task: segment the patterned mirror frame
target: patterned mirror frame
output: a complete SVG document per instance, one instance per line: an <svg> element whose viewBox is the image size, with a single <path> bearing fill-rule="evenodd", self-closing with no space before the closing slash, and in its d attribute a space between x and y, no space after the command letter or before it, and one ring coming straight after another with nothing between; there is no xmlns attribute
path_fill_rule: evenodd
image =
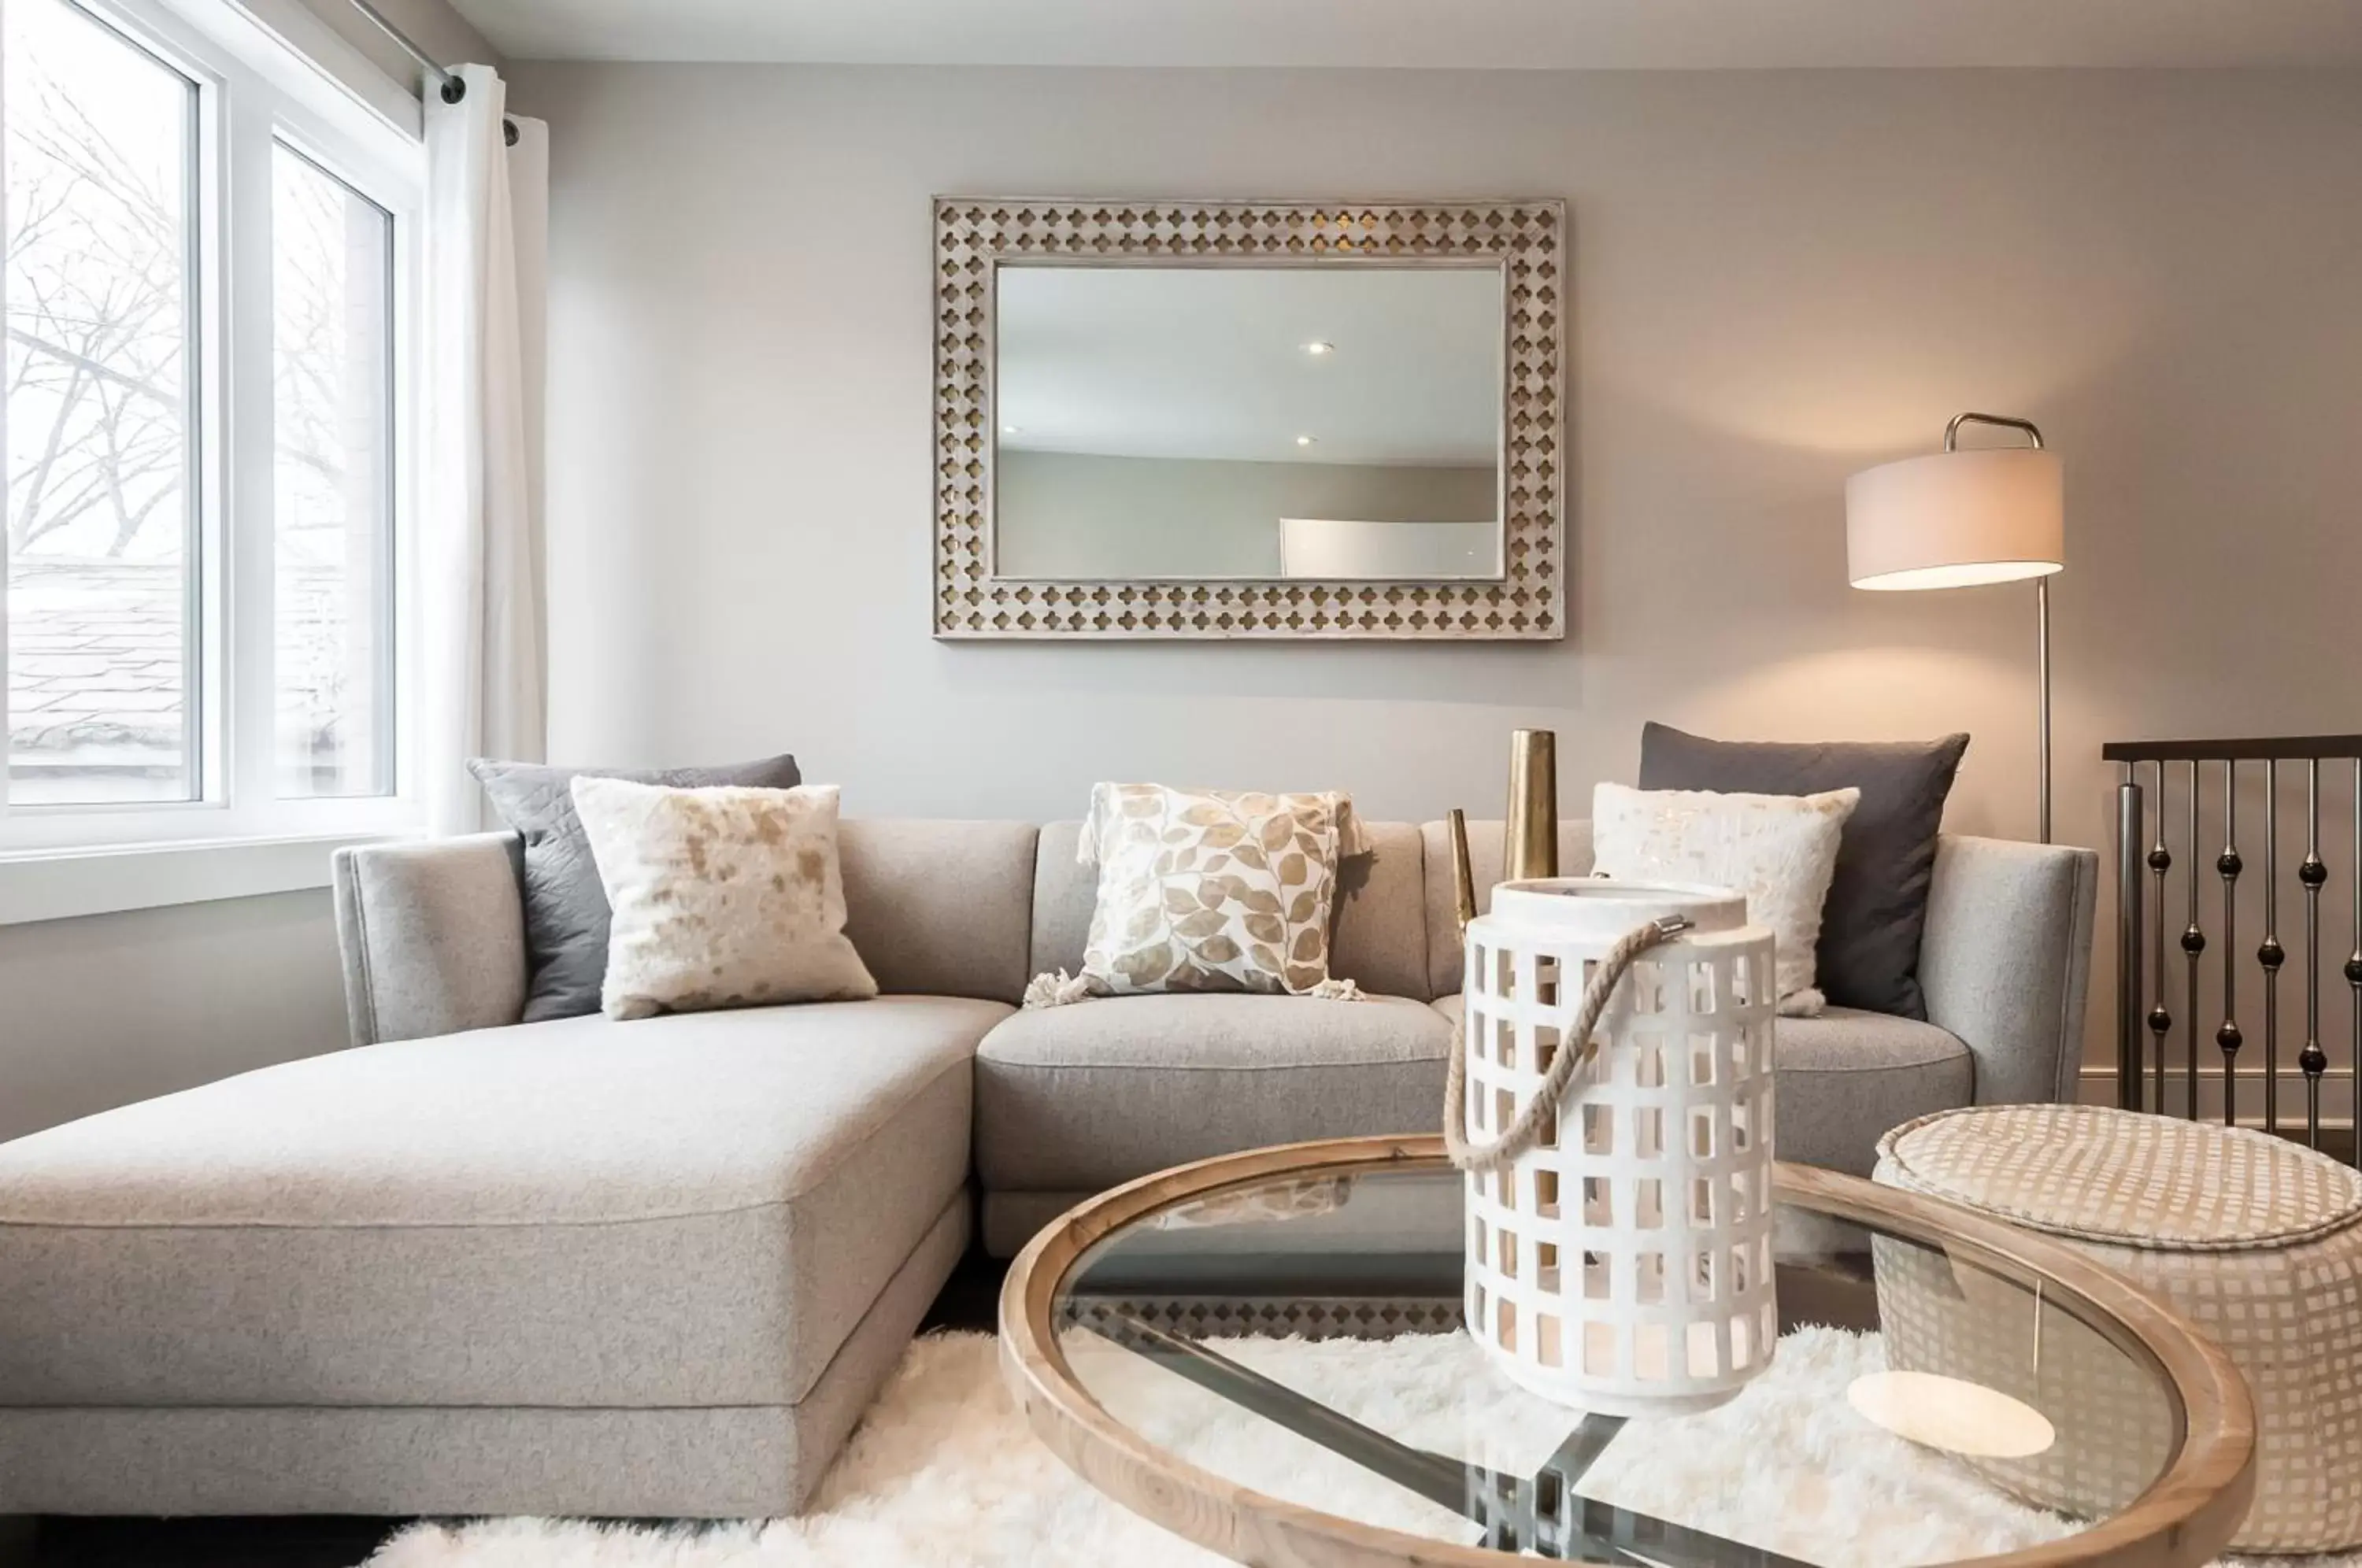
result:
<svg viewBox="0 0 2362 1568"><path fill-rule="evenodd" d="M1565 636L1564 203L1554 200L1475 204L1115 203L945 197L935 200L935 460L934 635L941 639L1297 637L1551 641ZM1497 266L1503 278L1504 575L1487 580L1038 580L993 575L997 268L1010 262L1089 265L1392 267L1412 264Z"/></svg>

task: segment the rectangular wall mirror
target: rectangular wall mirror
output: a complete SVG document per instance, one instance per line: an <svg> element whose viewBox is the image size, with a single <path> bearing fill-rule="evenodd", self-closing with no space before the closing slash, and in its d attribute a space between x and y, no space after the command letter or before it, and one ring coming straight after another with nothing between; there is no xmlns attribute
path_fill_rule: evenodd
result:
<svg viewBox="0 0 2362 1568"><path fill-rule="evenodd" d="M944 200L937 202L937 446L936 634L943 636L1324 636L1550 638L1562 635L1562 209L1557 203L1357 207L1175 204L1118 205Z"/></svg>
<svg viewBox="0 0 2362 1568"><path fill-rule="evenodd" d="M998 271L993 560L996 576L1022 579L1496 579L1501 575L1502 280L1497 267L1442 264L1422 267L1002 265Z"/></svg>

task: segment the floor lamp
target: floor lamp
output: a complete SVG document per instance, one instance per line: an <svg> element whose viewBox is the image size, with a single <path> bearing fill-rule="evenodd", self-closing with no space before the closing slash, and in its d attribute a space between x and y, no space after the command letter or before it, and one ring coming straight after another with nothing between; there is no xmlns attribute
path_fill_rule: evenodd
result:
<svg viewBox="0 0 2362 1568"><path fill-rule="evenodd" d="M2039 838L2051 841L2051 669L2047 578L2063 568L2063 466L2031 420L1966 412L1948 422L1942 453L1898 461L1856 473L1848 481L1846 495L1849 579L1854 588L1879 591L1920 591L2035 579L2037 610ZM1959 431L1972 423L2022 432L2030 446L1961 449Z"/></svg>

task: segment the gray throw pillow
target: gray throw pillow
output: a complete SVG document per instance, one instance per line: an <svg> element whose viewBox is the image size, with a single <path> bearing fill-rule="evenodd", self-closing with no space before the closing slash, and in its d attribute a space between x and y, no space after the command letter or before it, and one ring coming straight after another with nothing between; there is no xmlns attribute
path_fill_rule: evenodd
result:
<svg viewBox="0 0 2362 1568"><path fill-rule="evenodd" d="M570 792L570 780L582 774L676 788L736 786L789 789L802 782L794 757L784 755L758 761L712 767L638 771L568 767L479 758L469 764L501 819L523 839L520 880L525 912L529 983L523 1020L527 1022L597 1013L605 970L611 911L589 843Z"/></svg>
<svg viewBox="0 0 2362 1568"><path fill-rule="evenodd" d="M1652 723L1644 728L1639 789L1804 795L1852 787L1860 790L1860 801L1844 826L1816 949L1816 982L1829 1003L1921 1020L1927 1014L1916 970L1943 809L1970 736L1959 733L1925 743L1741 743L1710 740Z"/></svg>

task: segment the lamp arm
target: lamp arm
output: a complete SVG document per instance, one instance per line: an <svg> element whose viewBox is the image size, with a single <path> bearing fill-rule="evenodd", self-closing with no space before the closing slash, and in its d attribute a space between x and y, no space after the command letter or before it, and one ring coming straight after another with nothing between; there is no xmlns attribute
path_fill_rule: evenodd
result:
<svg viewBox="0 0 2362 1568"><path fill-rule="evenodd" d="M2032 421L2021 418L1970 412L1964 412L1954 416L1948 423L1946 430L1944 449L1948 452L1958 450L1958 434L1962 425L1972 423L2017 430L2026 434L2034 449L2042 449L2045 444L2039 429Z"/></svg>
<svg viewBox="0 0 2362 1568"><path fill-rule="evenodd" d="M2051 666L2048 584L2047 576L2036 579L2038 690L2037 711L2038 834L2041 844L2052 841ZM1953 417L1946 426L1945 451L1957 451L1959 429L1965 424L1978 424L2020 431L2029 438L2033 449L2043 449L2044 442L2038 427L2029 419L1966 411Z"/></svg>

